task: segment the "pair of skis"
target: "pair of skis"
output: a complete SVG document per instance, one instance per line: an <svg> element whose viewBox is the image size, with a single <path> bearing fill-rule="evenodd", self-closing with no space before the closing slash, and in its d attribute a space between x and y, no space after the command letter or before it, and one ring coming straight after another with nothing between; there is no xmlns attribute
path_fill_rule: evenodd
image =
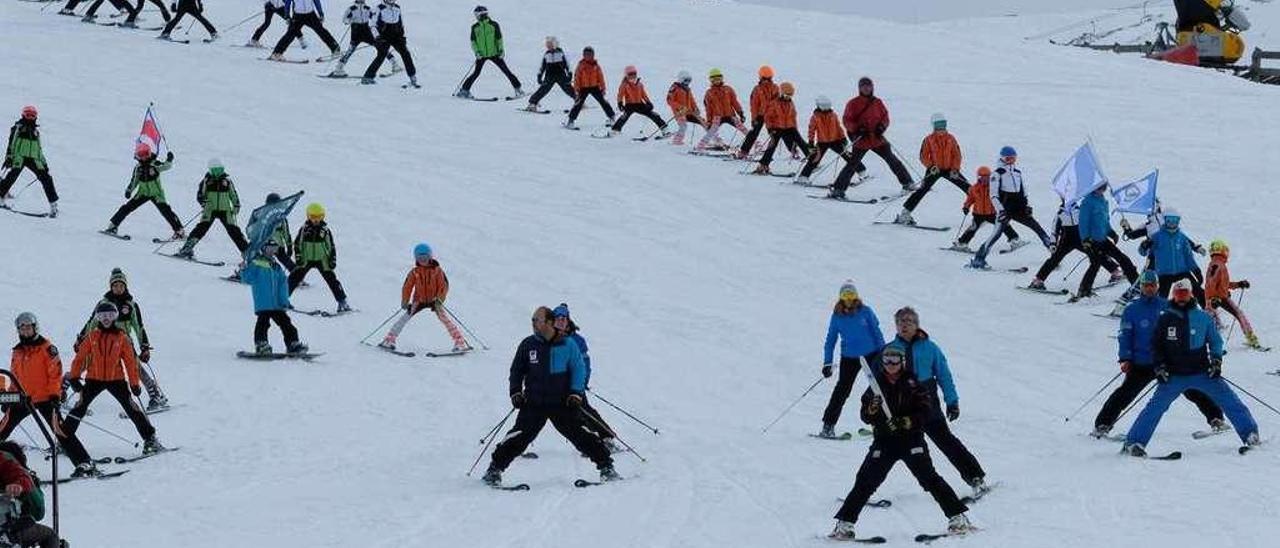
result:
<svg viewBox="0 0 1280 548"><path fill-rule="evenodd" d="M526 483L520 483L512 485L496 485L490 486L492 489L504 491L527 491L531 490L531 486ZM584 488L604 485L606 482L588 480L580 478L573 482L574 488Z"/></svg>
<svg viewBox="0 0 1280 548"><path fill-rule="evenodd" d="M17 214L37 218L50 218L55 216L48 212L43 213L31 212L15 209L7 205L3 206L0 206L1 209Z"/></svg>
<svg viewBox="0 0 1280 548"><path fill-rule="evenodd" d="M395 355L408 358L416 357L418 353L411 351L403 351L392 348L366 343L362 343L368 346ZM459 356L464 355L472 350L450 350L448 351L429 351L424 353L424 356L433 358Z"/></svg>

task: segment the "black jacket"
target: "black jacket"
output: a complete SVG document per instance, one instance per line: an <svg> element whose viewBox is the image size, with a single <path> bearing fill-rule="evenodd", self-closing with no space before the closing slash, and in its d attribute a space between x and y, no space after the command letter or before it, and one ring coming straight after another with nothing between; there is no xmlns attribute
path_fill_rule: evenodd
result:
<svg viewBox="0 0 1280 548"><path fill-rule="evenodd" d="M873 390L869 389L861 397L861 417L864 422L872 426L875 438L881 438L916 433L929 417L933 408L929 395L917 381L910 369L904 367L896 383L890 383L884 376L882 371L875 371L875 378L883 393L884 405L894 417L910 417L912 427L906 431L889 431L888 420L883 410L873 415L869 413L874 395Z"/></svg>

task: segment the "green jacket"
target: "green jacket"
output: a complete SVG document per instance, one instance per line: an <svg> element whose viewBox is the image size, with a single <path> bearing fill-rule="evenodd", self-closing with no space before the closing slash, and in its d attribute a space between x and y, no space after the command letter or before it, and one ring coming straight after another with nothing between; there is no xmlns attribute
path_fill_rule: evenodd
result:
<svg viewBox="0 0 1280 548"><path fill-rule="evenodd" d="M294 241L294 251L296 261L299 267L309 264L318 264L323 271L332 271L336 266L336 248L330 231L324 221L312 224L309 220L300 229Z"/></svg>
<svg viewBox="0 0 1280 548"><path fill-rule="evenodd" d="M486 17L473 24L471 28L471 40L473 51L478 58L502 57L504 55L501 28L496 22Z"/></svg>
<svg viewBox="0 0 1280 548"><path fill-rule="evenodd" d="M240 208L240 201L233 182L225 173L219 177L206 174L200 183L197 192L197 201L203 207L202 220L207 221L211 219L213 214L218 212L229 213L228 220L229 224L234 226L236 217Z"/></svg>
<svg viewBox="0 0 1280 548"><path fill-rule="evenodd" d="M115 323L143 349L150 349L149 339L143 321L142 312L130 292L126 290L122 295L116 295L108 290L96 305L109 302L117 306L119 313ZM82 340L98 325L92 313L76 340L76 348Z"/></svg>
<svg viewBox="0 0 1280 548"><path fill-rule="evenodd" d="M280 248L284 250L286 254L293 255L293 250L291 233L287 219L283 219L276 227L270 236L271 240L275 241Z"/></svg>
<svg viewBox="0 0 1280 548"><path fill-rule="evenodd" d="M136 188L136 197L148 198L158 203L165 203L165 196L160 177L160 173L171 168L173 161L158 161L153 157L144 161L140 161L133 171L132 178L126 192L127 196L133 194Z"/></svg>
<svg viewBox="0 0 1280 548"><path fill-rule="evenodd" d="M5 159L7 165L15 169L21 167L25 160L29 159L33 161L38 169L46 169L46 161L41 148L38 125L33 121L21 119L11 127Z"/></svg>

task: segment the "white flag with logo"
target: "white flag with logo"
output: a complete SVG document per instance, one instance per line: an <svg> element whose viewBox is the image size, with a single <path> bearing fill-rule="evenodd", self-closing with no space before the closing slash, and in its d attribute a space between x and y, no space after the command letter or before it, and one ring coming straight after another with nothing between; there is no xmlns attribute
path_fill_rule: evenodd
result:
<svg viewBox="0 0 1280 548"><path fill-rule="evenodd" d="M1069 203L1078 201L1097 188L1108 184L1108 180L1103 173L1092 147L1089 143L1085 143L1068 159L1055 175L1053 181L1053 188L1061 197Z"/></svg>
<svg viewBox="0 0 1280 548"><path fill-rule="evenodd" d="M1155 170L1138 180L1112 190L1112 196L1116 203L1116 210L1122 212L1144 214L1150 214L1155 210L1157 195L1158 170Z"/></svg>

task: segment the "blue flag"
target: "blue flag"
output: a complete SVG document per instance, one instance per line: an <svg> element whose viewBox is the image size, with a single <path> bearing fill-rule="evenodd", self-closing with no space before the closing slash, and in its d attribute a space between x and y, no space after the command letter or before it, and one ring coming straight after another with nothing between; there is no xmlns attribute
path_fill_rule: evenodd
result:
<svg viewBox="0 0 1280 548"><path fill-rule="evenodd" d="M1085 143L1068 159L1055 175L1053 181L1053 189L1068 203L1075 203L1099 187L1107 185L1108 181L1102 170L1091 144Z"/></svg>
<svg viewBox="0 0 1280 548"><path fill-rule="evenodd" d="M1138 180L1112 190L1112 196L1116 203L1116 211L1128 213L1149 214L1155 210L1157 199L1158 170L1155 170Z"/></svg>
<svg viewBox="0 0 1280 548"><path fill-rule="evenodd" d="M278 225L285 219L305 192L300 191L296 194L283 198L276 202L264 205L255 209L251 214L246 227L247 236L250 242L244 257L247 262L257 256L265 242L269 240Z"/></svg>

